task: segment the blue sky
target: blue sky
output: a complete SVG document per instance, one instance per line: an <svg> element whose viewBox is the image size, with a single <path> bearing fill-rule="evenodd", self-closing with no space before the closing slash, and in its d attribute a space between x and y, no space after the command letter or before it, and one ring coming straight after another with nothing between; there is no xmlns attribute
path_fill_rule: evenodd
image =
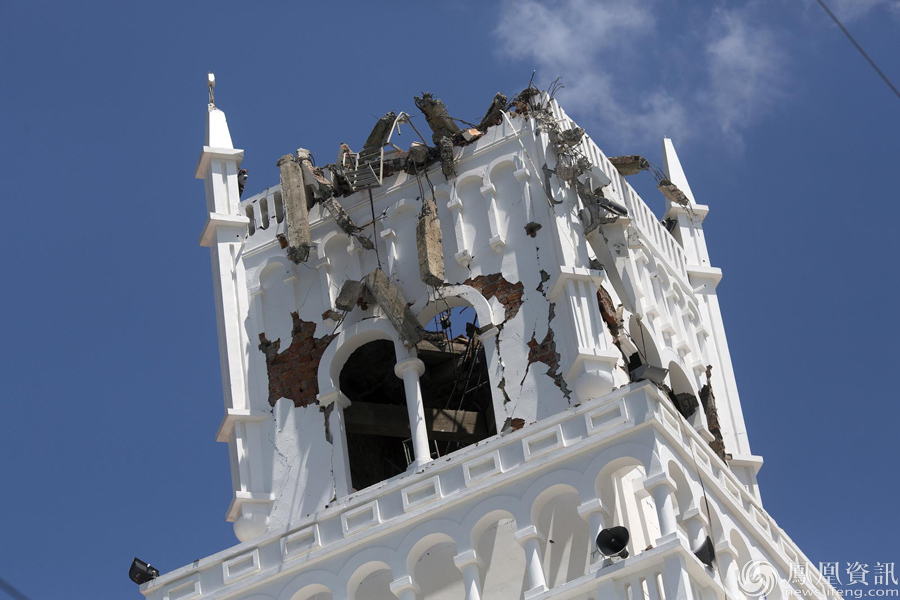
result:
<svg viewBox="0 0 900 600"><path fill-rule="evenodd" d="M561 103L608 154L639 153L661 164L661 136L673 137L697 200L711 207L705 226L713 263L725 271L719 293L753 450L767 460L759 477L765 506L813 561L898 562L898 394L891 375L897 367L896 162L900 157L900 104L813 0L774 0L718 2L596 0L415 3L238 3L8 2L0 3L0 154L7 216L2 237L6 259L2 331L0 446L0 575L33 599L140 597L126 570L135 554L166 572L236 543L224 514L231 495L227 448L213 439L223 411L208 251L196 245L204 219L203 185L192 177L204 136L207 70L216 71L216 102L226 112L236 146L244 149L251 193L278 182L276 159L299 146L310 148L322 163L332 161L341 140L360 147L377 117L390 110L415 112L412 96L426 89L445 100L453 116L477 121L497 91L513 94L526 86L534 68L542 86L562 75ZM889 77L900 83L900 7L895 0L829 0L832 6ZM663 197L644 186L645 199L660 213Z"/></svg>

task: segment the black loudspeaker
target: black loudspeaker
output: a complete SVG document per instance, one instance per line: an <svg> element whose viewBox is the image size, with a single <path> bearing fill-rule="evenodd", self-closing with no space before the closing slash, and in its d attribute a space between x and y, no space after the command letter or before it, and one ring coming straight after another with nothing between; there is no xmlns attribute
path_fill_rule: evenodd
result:
<svg viewBox="0 0 900 600"><path fill-rule="evenodd" d="M707 536L703 543L693 552L694 554L706 567L711 569L714 561L715 561L715 553L714 544L711 538Z"/></svg>
<svg viewBox="0 0 900 600"><path fill-rule="evenodd" d="M154 579L159 576L159 571L147 563L135 557L129 571L129 576L132 581L140 585Z"/></svg>
<svg viewBox="0 0 900 600"><path fill-rule="evenodd" d="M623 526L616 526L611 528L603 529L597 536L596 544L599 551L602 555L609 558L616 557L623 559L627 558L629 554L626 547L630 537L628 529Z"/></svg>

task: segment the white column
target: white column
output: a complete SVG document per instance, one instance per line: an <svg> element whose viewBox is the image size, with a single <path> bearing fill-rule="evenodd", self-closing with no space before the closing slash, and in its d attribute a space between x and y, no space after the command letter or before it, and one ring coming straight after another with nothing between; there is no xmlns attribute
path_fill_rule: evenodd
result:
<svg viewBox="0 0 900 600"><path fill-rule="evenodd" d="M729 597L738 598L743 597L739 595L738 578L738 567L734 551L728 544L720 544L716 546L716 560L719 565L722 575L724 579L723 584Z"/></svg>
<svg viewBox="0 0 900 600"><path fill-rule="evenodd" d="M409 575L406 575L393 581L390 585L391 592L400 600L416 600L416 596L419 590L418 587Z"/></svg>
<svg viewBox="0 0 900 600"><path fill-rule="evenodd" d="M660 530L660 539L656 541L657 546L672 540L678 536L677 523L672 495L675 486L664 472L647 477L644 482L644 487L652 496L656 505Z"/></svg>
<svg viewBox="0 0 900 600"><path fill-rule="evenodd" d="M681 510L678 520L685 530L690 549L695 550L706 540L706 519L699 507L695 505Z"/></svg>
<svg viewBox="0 0 900 600"><path fill-rule="evenodd" d="M600 553L596 546L596 540L599 533L605 528L608 515L608 513L602 505L599 499L594 499L580 505L577 510L579 515L587 521L589 529L589 536L591 552L590 568L590 572L594 572L602 565L604 558Z"/></svg>
<svg viewBox="0 0 900 600"><path fill-rule="evenodd" d="M419 381L420 376L424 373L425 367L424 363L417 358L409 358L395 364L395 374L403 380L416 465L419 466L430 461L431 457L424 414L424 406Z"/></svg>
<svg viewBox="0 0 900 600"><path fill-rule="evenodd" d="M686 562L682 555L676 554L665 559L663 571L663 581L664 595L667 600L692 600L697 597L693 595L691 583Z"/></svg>
<svg viewBox="0 0 900 600"><path fill-rule="evenodd" d="M515 538L524 549L526 556L526 576L524 598L527 600L546 591L547 587L543 571L540 548L541 535L533 524L516 531Z"/></svg>
<svg viewBox="0 0 900 600"><path fill-rule="evenodd" d="M465 600L481 600L482 596L480 577L480 569L484 566L473 549L463 552L454 557L454 564L461 570L464 580Z"/></svg>

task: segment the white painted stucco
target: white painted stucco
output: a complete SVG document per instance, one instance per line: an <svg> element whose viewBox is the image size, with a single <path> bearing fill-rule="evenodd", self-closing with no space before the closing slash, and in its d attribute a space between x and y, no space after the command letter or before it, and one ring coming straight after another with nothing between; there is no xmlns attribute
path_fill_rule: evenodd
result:
<svg viewBox="0 0 900 600"><path fill-rule="evenodd" d="M375 213L385 213L374 236L385 270L423 323L447 306L472 305L483 329L497 427L513 418L525 423L434 461L418 460L406 473L359 491L352 491L341 419L350 402L340 389L339 370L353 350L374 338L394 341L399 377L415 367L415 351L407 350L377 305L350 311L339 325L327 315L345 279L359 280L377 266L376 252L365 251L316 206L309 213L314 252L302 267L288 261L276 235L284 231L279 185L239 200L236 179L243 151L234 149L223 112L210 105L206 140L196 174L205 181L209 216L200 241L211 249L226 413L216 438L229 445L234 491L226 514L242 543L142 585L141 592L151 600L206 598L301 600L591 598L739 599L735 571L752 559L767 559L786 580L792 563L809 562L762 507L755 477L762 459L751 454L716 294L721 271L710 265L701 224L709 208L696 203L670 139L663 142L668 175L691 199L688 208L670 204L666 216L677 222L670 234L587 135L581 149L609 181L604 195L628 208L629 214L585 236L577 215L581 205L573 189L551 176L549 203L540 166L557 164L553 147L532 119L506 118L471 145L456 149L458 176L447 181L433 168L446 272L442 303L419 277L415 231L419 189L413 177L400 172L374 191ZM290 345L293 313L315 325L315 337L335 334L317 367L318 401L303 407L284 397L270 407L265 355L256 347L261 336ZM712 437L702 410L686 421L656 385L630 381L622 353L635 344L654 363L669 369L667 384L677 392L700 390L709 364L729 465L707 445ZM498 273L524 286L521 306L512 318L496 298L487 299L465 280ZM613 565L604 564L593 543L597 530L623 524L631 530L630 558ZM630 336L619 351L597 305L599 286L619 305ZM563 386L548 375L548 365L528 361L528 340L542 341L550 330L556 343ZM719 555L715 570L705 569L691 550L710 534ZM340 201L356 222L367 222L368 196L359 192ZM552 113L564 130L574 125L553 101ZM524 227L533 221L542 226L532 238ZM410 375L408 391L417 389L418 378Z"/></svg>

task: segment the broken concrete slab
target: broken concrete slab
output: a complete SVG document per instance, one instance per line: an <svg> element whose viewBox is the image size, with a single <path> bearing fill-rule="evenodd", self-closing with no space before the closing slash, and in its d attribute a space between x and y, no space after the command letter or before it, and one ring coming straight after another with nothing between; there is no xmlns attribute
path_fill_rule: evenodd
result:
<svg viewBox="0 0 900 600"><path fill-rule="evenodd" d="M439 217L436 205L432 199L424 198L422 210L419 216L416 228L416 238L419 268L421 280L429 286L436 287L443 285L445 275L442 244L442 235Z"/></svg>
<svg viewBox="0 0 900 600"><path fill-rule="evenodd" d="M477 131L485 132L490 127L498 124L502 122L502 114L506 109L509 103L507 97L499 91L495 96L490 106L484 116L476 127Z"/></svg>
<svg viewBox="0 0 900 600"><path fill-rule="evenodd" d="M287 241L287 257L297 265L308 260L311 244L307 198L301 164L295 154L288 154L280 158L275 165L279 167L285 218L285 237Z"/></svg>
<svg viewBox="0 0 900 600"><path fill-rule="evenodd" d="M556 130L551 131L549 135L551 143L559 146L568 147L573 147L580 143L584 136L585 132L583 128L579 127L574 127L574 128L562 131Z"/></svg>
<svg viewBox="0 0 900 600"><path fill-rule="evenodd" d="M393 283L388 276L381 268L377 268L368 275L365 280L366 287L383 310L385 315L396 329L405 347L412 348L423 339L423 329L397 287Z"/></svg>
<svg viewBox="0 0 900 600"><path fill-rule="evenodd" d="M390 111L379 119L366 141L364 145L364 149L377 149L384 146L390 134L397 117L395 111Z"/></svg>
<svg viewBox="0 0 900 600"><path fill-rule="evenodd" d="M439 145L443 137L452 137L460 131L459 127L449 115L443 102L428 92L423 92L421 97L415 95L414 100L417 107L424 114L429 125L433 132L433 143Z"/></svg>
<svg viewBox="0 0 900 600"><path fill-rule="evenodd" d="M642 171L649 170L650 164L648 160L639 155L623 155L609 158L610 162L614 165L621 175L626 176L634 175Z"/></svg>
<svg viewBox="0 0 900 600"><path fill-rule="evenodd" d="M344 281L339 294L335 302L335 307L340 310L345 311L349 311L356 307L357 303L363 294L364 286L363 282L348 279Z"/></svg>
<svg viewBox="0 0 900 600"><path fill-rule="evenodd" d="M321 201L322 206L326 209L342 230L349 235L357 239L362 247L368 250L373 250L375 246L373 242L367 237L358 233L363 230L355 224L352 219L336 199L332 197L325 200Z"/></svg>
<svg viewBox="0 0 900 600"><path fill-rule="evenodd" d="M665 197L669 201L682 206L688 206L690 202L686 195L673 183L667 179L661 179L658 183L658 187Z"/></svg>
<svg viewBox="0 0 900 600"><path fill-rule="evenodd" d="M441 162L442 172L447 179L456 175L455 162L453 154L453 143L451 137L442 137L439 141L440 158Z"/></svg>

